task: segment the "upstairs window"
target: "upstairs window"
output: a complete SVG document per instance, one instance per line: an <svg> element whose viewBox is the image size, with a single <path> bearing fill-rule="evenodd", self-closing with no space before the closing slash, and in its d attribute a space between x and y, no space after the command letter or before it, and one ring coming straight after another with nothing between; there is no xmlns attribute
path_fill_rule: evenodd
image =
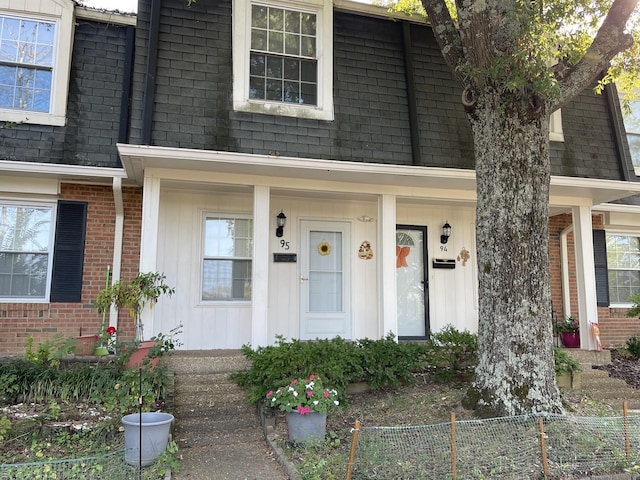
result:
<svg viewBox="0 0 640 480"><path fill-rule="evenodd" d="M333 6L331 0L311 0L292 3L251 2L246 0L235 0L233 7L233 26L234 110L325 120L333 120L333 68L332 64Z"/></svg>
<svg viewBox="0 0 640 480"><path fill-rule="evenodd" d="M317 16L312 13L302 12L286 9L253 4L252 9L249 98L252 99L301 104L317 105L317 85L316 30Z"/></svg>
<svg viewBox="0 0 640 480"><path fill-rule="evenodd" d="M10 2L10 7L0 9L0 121L61 126L65 124L66 109L68 94L73 32L74 4L73 0L58 0L54 2Z"/></svg>
<svg viewBox="0 0 640 480"><path fill-rule="evenodd" d="M0 108L42 112L50 112L53 63L56 27L56 23L5 16L0 16Z"/></svg>
<svg viewBox="0 0 640 480"><path fill-rule="evenodd" d="M622 111L629 149L633 165L637 175L640 175L640 100L632 100L628 102L628 109L623 106Z"/></svg>

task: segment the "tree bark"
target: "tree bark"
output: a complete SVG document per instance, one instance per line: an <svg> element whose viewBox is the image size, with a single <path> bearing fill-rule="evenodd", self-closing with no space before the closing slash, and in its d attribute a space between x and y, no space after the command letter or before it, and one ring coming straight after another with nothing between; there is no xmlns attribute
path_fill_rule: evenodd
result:
<svg viewBox="0 0 640 480"><path fill-rule="evenodd" d="M474 137L478 201L476 223L479 298L478 350L483 353L479 356L471 398L480 413L493 416L514 415L535 412L559 412L563 410L555 378L552 333L548 243L549 160L548 113L544 110L546 105L536 106L536 114L533 119L515 98L510 104L504 94L483 94L479 99L474 114L470 116Z"/></svg>

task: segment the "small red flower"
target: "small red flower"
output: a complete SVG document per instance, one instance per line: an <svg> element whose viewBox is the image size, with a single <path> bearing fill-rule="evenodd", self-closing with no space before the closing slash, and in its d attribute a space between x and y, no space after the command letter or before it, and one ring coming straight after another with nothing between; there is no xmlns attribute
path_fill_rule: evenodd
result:
<svg viewBox="0 0 640 480"><path fill-rule="evenodd" d="M109 326L106 330L107 334L112 335L114 335L117 331L115 327L113 326Z"/></svg>

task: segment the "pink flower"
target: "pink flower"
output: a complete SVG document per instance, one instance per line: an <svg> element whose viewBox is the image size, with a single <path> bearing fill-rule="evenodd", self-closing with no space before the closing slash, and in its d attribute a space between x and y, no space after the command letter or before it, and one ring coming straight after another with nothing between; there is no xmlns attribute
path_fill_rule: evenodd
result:
<svg viewBox="0 0 640 480"><path fill-rule="evenodd" d="M317 377L313 374L311 374L309 378L311 380L312 380Z"/></svg>
<svg viewBox="0 0 640 480"><path fill-rule="evenodd" d="M313 391L310 390L306 392L308 397L311 397L313 395Z"/></svg>
<svg viewBox="0 0 640 480"><path fill-rule="evenodd" d="M273 395L273 391L271 390L267 393L266 397L267 395L267 398L271 397Z"/></svg>
<svg viewBox="0 0 640 480"><path fill-rule="evenodd" d="M323 393L324 397L324 398L328 398L329 396L330 395L328 390L325 390L324 395Z"/></svg>
<svg viewBox="0 0 640 480"><path fill-rule="evenodd" d="M308 413L310 413L311 410L310 407L306 407L298 406L296 407L299 414L304 415Z"/></svg>
<svg viewBox="0 0 640 480"><path fill-rule="evenodd" d="M296 385L297 383L297 379L293 379L295 380L292 380L291 385Z"/></svg>

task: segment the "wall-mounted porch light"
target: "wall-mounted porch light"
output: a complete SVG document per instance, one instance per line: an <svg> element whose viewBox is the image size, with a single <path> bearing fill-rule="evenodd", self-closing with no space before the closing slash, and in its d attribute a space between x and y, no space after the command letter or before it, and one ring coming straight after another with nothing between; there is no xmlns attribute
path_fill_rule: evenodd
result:
<svg viewBox="0 0 640 480"><path fill-rule="evenodd" d="M441 242L442 244L446 244L451 234L451 225L446 221L442 228Z"/></svg>
<svg viewBox="0 0 640 480"><path fill-rule="evenodd" d="M276 220L277 225L276 232L276 237L282 237L283 235L284 229L286 222L286 216L281 209L281 212L277 215Z"/></svg>

